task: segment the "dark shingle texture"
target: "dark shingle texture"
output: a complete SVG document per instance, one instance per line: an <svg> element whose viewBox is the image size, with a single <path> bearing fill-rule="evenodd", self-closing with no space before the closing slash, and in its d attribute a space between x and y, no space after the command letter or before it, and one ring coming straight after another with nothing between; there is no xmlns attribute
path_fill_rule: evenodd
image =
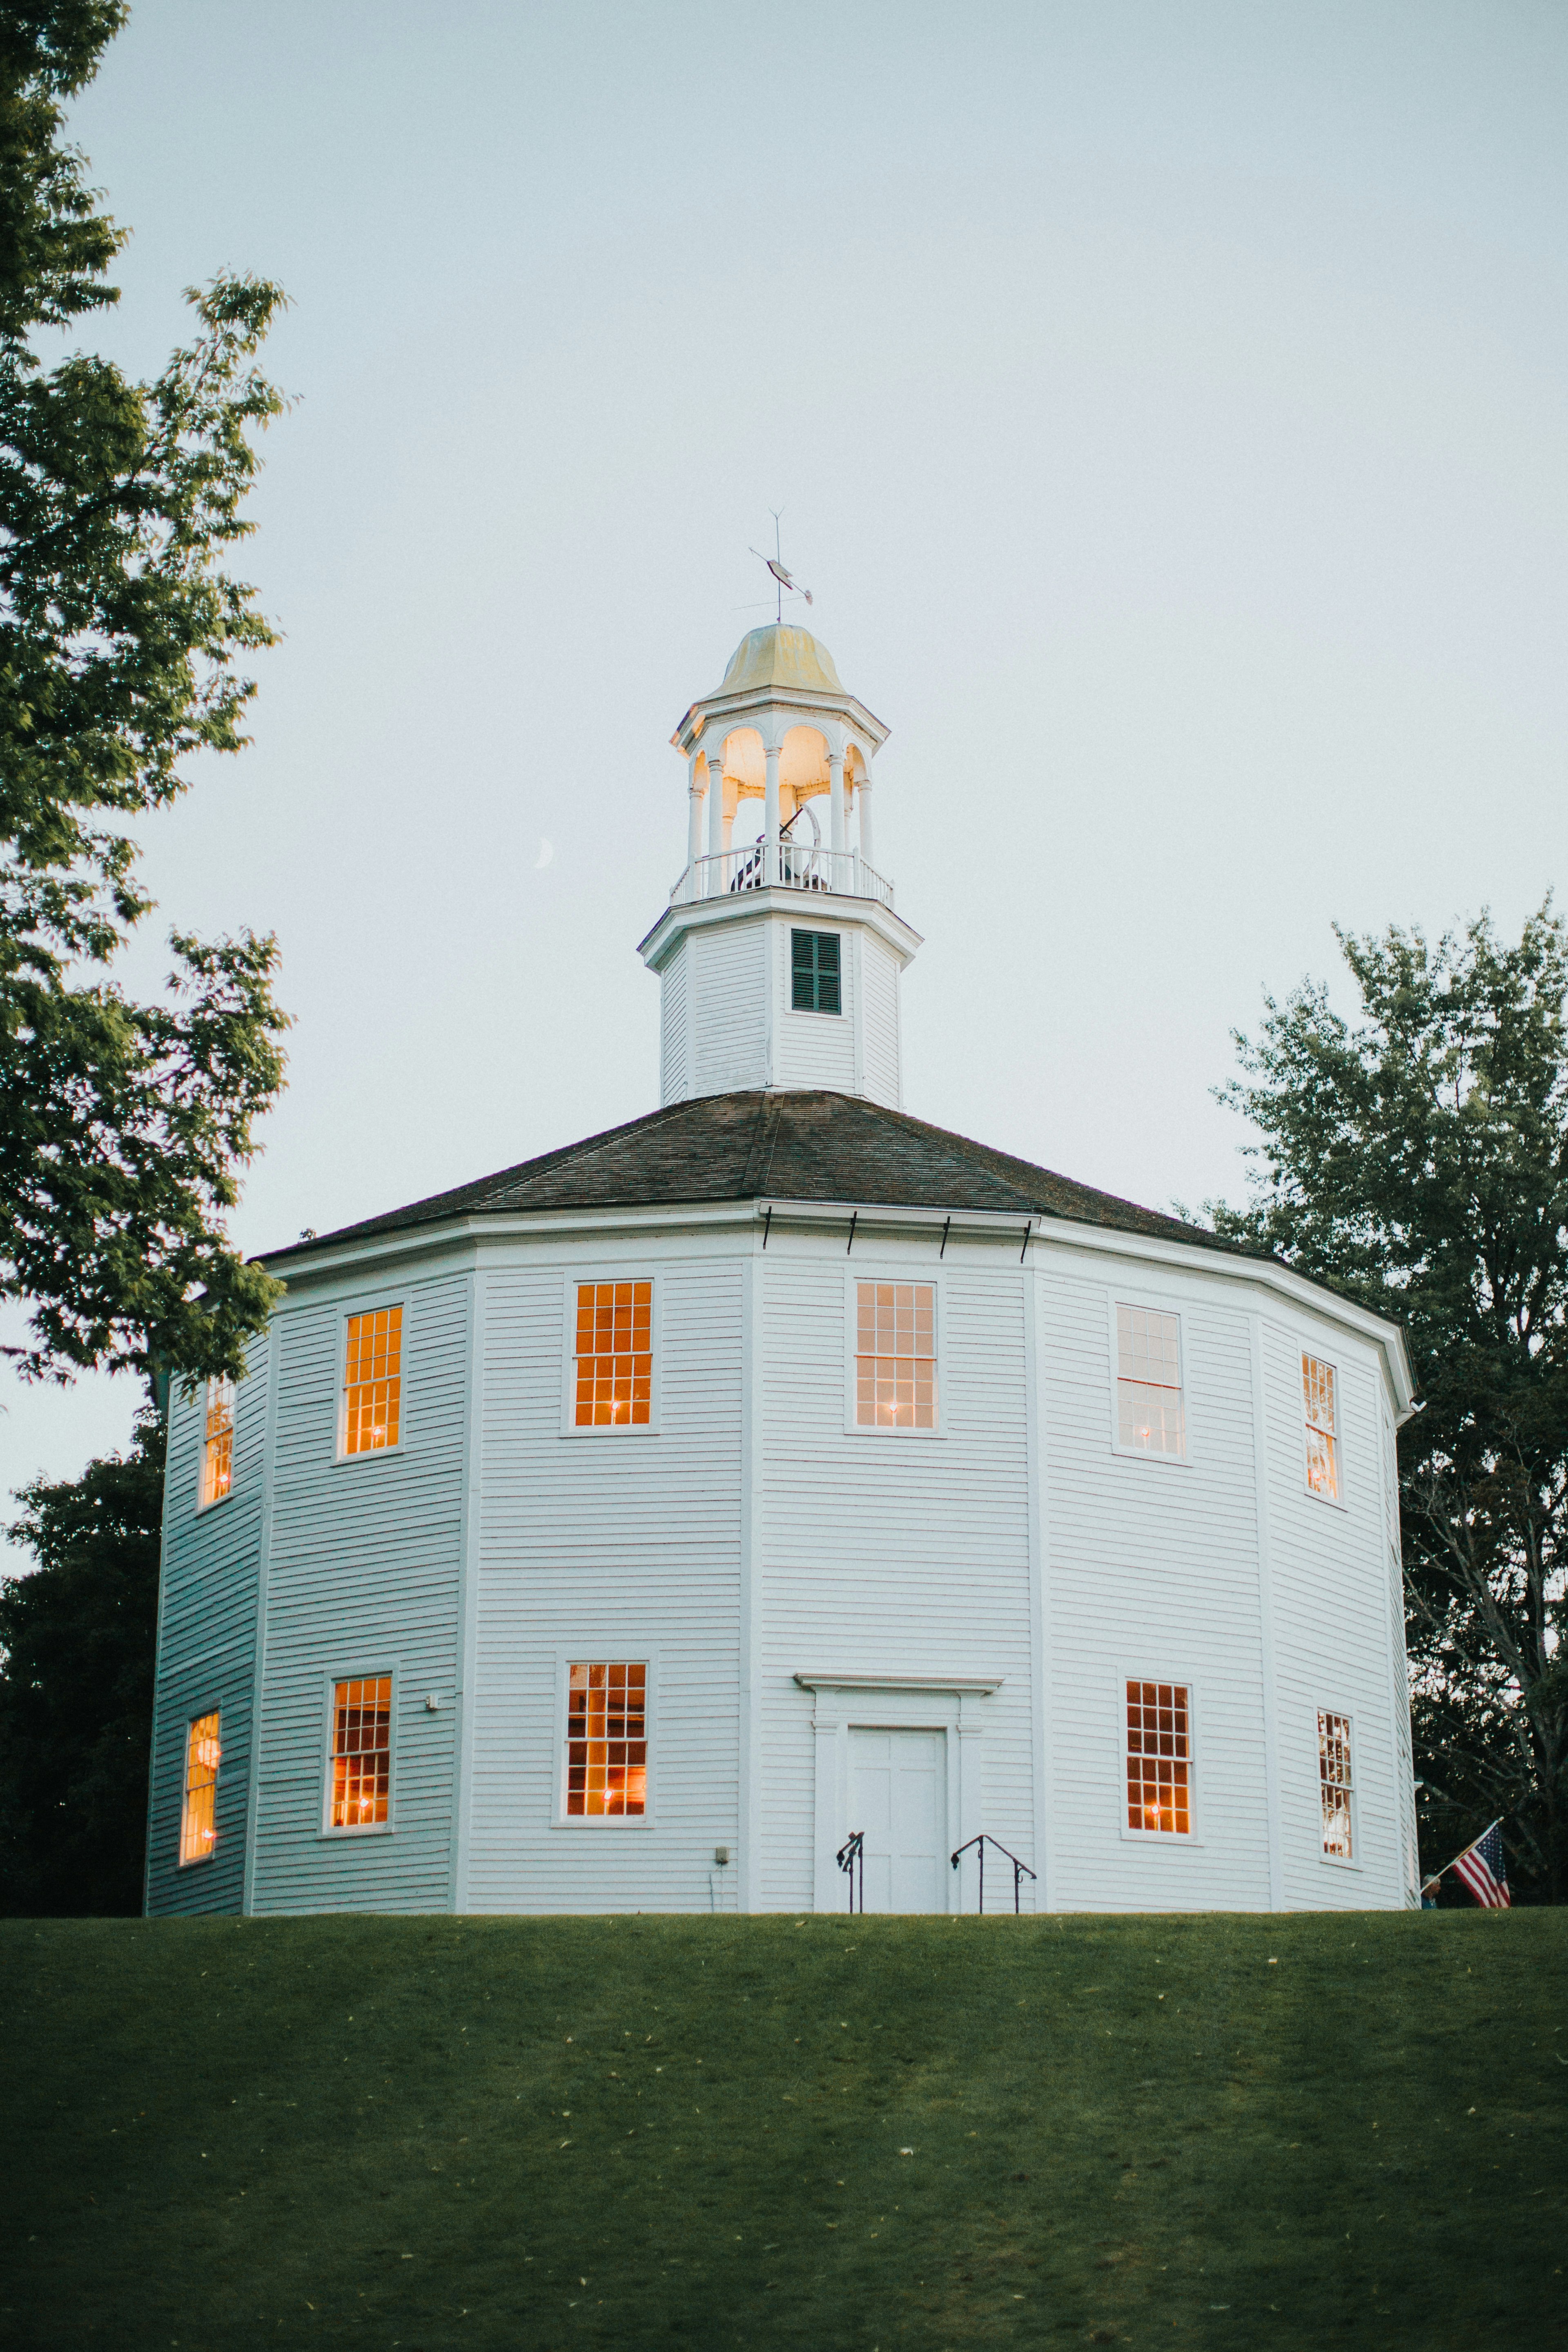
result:
<svg viewBox="0 0 1568 2352"><path fill-rule="evenodd" d="M458 1188L268 1255L272 1264L326 1245L485 1214L765 1199L1045 1215L1217 1248L1227 1247L1205 1230L1089 1187L864 1098L830 1092L744 1092L689 1100Z"/></svg>

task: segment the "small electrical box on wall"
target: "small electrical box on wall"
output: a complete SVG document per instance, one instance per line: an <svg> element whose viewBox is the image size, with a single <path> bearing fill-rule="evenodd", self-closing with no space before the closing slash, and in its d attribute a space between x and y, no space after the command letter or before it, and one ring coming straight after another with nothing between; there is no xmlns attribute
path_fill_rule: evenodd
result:
<svg viewBox="0 0 1568 2352"><path fill-rule="evenodd" d="M718 1844L714 1850L714 1862L717 1866L727 1866L731 1860L731 1848L726 1844Z"/></svg>

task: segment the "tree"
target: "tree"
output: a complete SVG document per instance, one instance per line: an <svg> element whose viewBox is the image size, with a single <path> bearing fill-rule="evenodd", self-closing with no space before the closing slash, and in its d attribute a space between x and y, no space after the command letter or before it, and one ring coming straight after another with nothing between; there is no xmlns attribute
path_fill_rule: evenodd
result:
<svg viewBox="0 0 1568 2352"><path fill-rule="evenodd" d="M283 1017L270 995L276 943L247 932L207 943L176 930L168 995L137 1003L107 969L153 904L138 887L130 822L184 792L195 754L241 748L240 720L256 687L235 664L275 638L251 588L219 568L226 549L252 529L239 509L257 467L254 436L284 404L252 362L283 295L265 280L227 276L190 295L198 331L153 383L132 382L110 362L78 352L46 368L39 340L118 299L105 276L124 235L98 206L78 152L61 143L62 105L89 82L124 14L123 0L11 0L0 15L0 1298L27 1302L30 1344L9 1350L26 1376L66 1379L89 1364L239 1375L246 1337L263 1326L277 1286L230 1248L223 1223L253 1149L253 1123L281 1087Z"/></svg>
<svg viewBox="0 0 1568 2352"><path fill-rule="evenodd" d="M164 1451L163 1419L150 1411L140 1419L130 1454L92 1461L78 1480L52 1485L39 1479L17 1495L26 1514L9 1531L10 1540L31 1548L39 1564L33 1572L0 1581L0 1915L132 1915L142 1910Z"/></svg>
<svg viewBox="0 0 1568 2352"><path fill-rule="evenodd" d="M1423 1864L1438 1866L1500 1812L1518 1884L1536 1898L1560 1902L1568 1889L1568 929L1546 903L1512 946L1498 940L1487 914L1430 947L1419 930L1337 937L1361 998L1359 1020L1340 1017L1321 983L1307 982L1281 1006L1269 998L1258 1044L1236 1037L1244 1076L1219 1093L1259 1130L1247 1210L1210 1206L1218 1233L1267 1251L1405 1324L1422 1406L1399 1438L1400 1501L1418 1774L1426 1780Z"/></svg>

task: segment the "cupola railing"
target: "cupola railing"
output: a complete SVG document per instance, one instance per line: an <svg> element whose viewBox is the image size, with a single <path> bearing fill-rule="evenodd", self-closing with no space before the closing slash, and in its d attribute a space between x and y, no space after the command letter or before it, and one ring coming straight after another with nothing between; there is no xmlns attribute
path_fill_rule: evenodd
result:
<svg viewBox="0 0 1568 2352"><path fill-rule="evenodd" d="M783 835L772 847L771 866L768 843L762 841L692 860L670 892L670 904L683 904L770 887L870 899L891 910L894 901L893 885L863 860L858 850L835 851L818 843L796 845Z"/></svg>

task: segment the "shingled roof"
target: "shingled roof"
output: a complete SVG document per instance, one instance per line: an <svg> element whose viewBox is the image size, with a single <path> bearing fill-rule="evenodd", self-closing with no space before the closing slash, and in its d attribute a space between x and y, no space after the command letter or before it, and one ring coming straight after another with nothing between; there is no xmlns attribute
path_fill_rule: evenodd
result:
<svg viewBox="0 0 1568 2352"><path fill-rule="evenodd" d="M749 1090L685 1101L463 1186L266 1255L272 1265L323 1246L409 1231L454 1219L532 1212L707 1203L759 1199L1043 1215L1219 1249L1229 1249L1206 1230L1081 1184L1005 1153L860 1097L834 1092Z"/></svg>

